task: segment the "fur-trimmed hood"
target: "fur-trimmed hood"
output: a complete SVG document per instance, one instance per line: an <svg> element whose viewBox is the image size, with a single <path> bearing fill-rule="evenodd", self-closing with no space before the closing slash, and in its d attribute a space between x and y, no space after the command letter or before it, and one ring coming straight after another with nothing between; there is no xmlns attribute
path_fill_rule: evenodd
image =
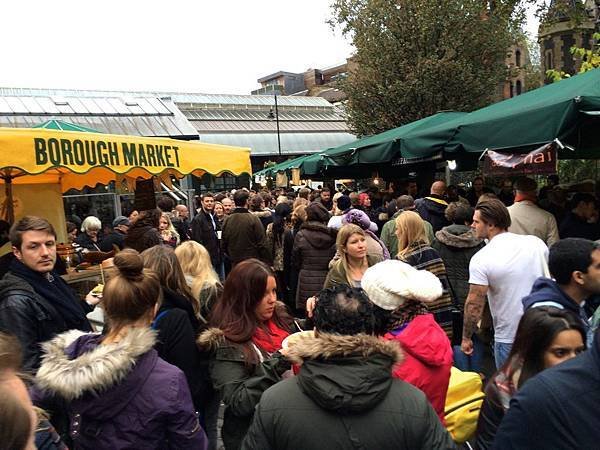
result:
<svg viewBox="0 0 600 450"><path fill-rule="evenodd" d="M293 364L302 364L304 361L314 359L328 359L351 356L360 356L366 359L376 354L387 356L395 364L403 362L403 356L402 351L398 343L382 339L375 336L365 334L351 335L341 335L326 333L318 333L318 336L302 335L297 338L298 339L285 355Z"/></svg>
<svg viewBox="0 0 600 450"><path fill-rule="evenodd" d="M215 327L211 327L201 333L197 338L196 343L199 348L204 351L208 351L215 352L218 348L226 339L224 333L221 329Z"/></svg>
<svg viewBox="0 0 600 450"><path fill-rule="evenodd" d="M137 380L147 377L147 373L143 373L146 368L139 360L151 351L156 359L156 353L152 350L156 340L155 332L148 328L131 328L121 341L115 344L101 345L101 335L96 333L84 333L75 329L59 335L42 345L44 353L41 366L36 377L36 383L39 388L56 394L68 401L78 399L89 393L96 394L115 389L133 372L137 372ZM131 392L137 390L128 388ZM124 392L126 389L116 389Z"/></svg>
<svg viewBox="0 0 600 450"><path fill-rule="evenodd" d="M464 225L450 225L436 232L435 236L438 241L446 246L458 248L472 248L481 245L483 241L477 238L471 228Z"/></svg>
<svg viewBox="0 0 600 450"><path fill-rule="evenodd" d="M388 393L392 382L392 367L402 361L402 353L398 343L364 334L345 336L323 333L319 333L318 337L302 336L289 350L286 357L293 362L302 365L297 377L297 381L302 391L320 406L337 414L346 414L359 413L370 409L381 402Z"/></svg>

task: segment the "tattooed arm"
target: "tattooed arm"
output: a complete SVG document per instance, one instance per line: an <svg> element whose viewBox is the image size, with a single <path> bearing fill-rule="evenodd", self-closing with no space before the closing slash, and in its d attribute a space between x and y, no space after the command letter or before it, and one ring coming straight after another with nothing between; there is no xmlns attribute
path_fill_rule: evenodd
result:
<svg viewBox="0 0 600 450"><path fill-rule="evenodd" d="M483 311L485 304L488 287L483 285L470 284L469 292L465 304L464 310L463 333L461 349L464 353L468 355L472 354L473 350L472 335L477 330L478 324L482 317Z"/></svg>

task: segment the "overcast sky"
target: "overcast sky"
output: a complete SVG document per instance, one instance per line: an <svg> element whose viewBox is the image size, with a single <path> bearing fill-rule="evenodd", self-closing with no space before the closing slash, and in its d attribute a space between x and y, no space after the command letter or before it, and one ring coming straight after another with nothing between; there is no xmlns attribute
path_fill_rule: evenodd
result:
<svg viewBox="0 0 600 450"><path fill-rule="evenodd" d="M311 67L320 68L343 62L352 50L351 45L325 23L329 15L328 0L280 1L218 0L95 0L63 0L41 1L20 0L3 2L0 23L1 56L0 86L106 89L168 90L214 93L233 93L246 94L258 87L257 78L281 70L302 72Z"/></svg>
<svg viewBox="0 0 600 450"><path fill-rule="evenodd" d="M280 70L302 72L309 68L322 68L343 62L352 52L352 45L338 33L334 33L326 22L330 15L329 0L280 1L222 0L77 0L40 1L21 0L3 2L0 23L0 38L2 45L0 72L0 86L87 89L166 90L212 93L246 94L258 87L257 78Z"/></svg>

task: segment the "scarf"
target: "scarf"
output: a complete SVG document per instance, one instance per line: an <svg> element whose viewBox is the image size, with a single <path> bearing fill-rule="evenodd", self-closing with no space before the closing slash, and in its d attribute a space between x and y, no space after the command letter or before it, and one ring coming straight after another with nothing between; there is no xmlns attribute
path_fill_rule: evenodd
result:
<svg viewBox="0 0 600 450"><path fill-rule="evenodd" d="M26 266L20 261L16 259L10 264L10 272L27 282L34 290L38 295L47 301L56 309L58 313L65 322L67 330L76 329L84 331L92 331L91 327L87 319L83 306L72 290L56 271L51 271L49 279L42 274L31 269Z"/></svg>
<svg viewBox="0 0 600 450"><path fill-rule="evenodd" d="M273 320L269 320L262 326L257 327L252 340L256 346L270 354L274 353L282 347L282 342L290 333L278 327Z"/></svg>
<svg viewBox="0 0 600 450"><path fill-rule="evenodd" d="M409 323L416 317L420 315L428 314L429 312L426 306L421 302L413 300L409 300L392 312L390 318L390 325L388 328L391 334L396 335L400 334Z"/></svg>

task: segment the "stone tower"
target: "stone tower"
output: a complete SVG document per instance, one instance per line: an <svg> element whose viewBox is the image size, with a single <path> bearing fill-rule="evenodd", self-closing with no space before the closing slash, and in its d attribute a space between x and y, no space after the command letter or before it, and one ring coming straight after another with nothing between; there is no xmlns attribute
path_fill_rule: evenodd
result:
<svg viewBox="0 0 600 450"><path fill-rule="evenodd" d="M574 58L569 50L573 47L591 48L593 40L592 36L597 28L598 4L600 0L589 0L584 3L579 0L552 0L545 20L540 24L538 36L542 68L544 73L551 69L559 70L569 74L576 74L580 65ZM545 79L547 85L551 80Z"/></svg>

